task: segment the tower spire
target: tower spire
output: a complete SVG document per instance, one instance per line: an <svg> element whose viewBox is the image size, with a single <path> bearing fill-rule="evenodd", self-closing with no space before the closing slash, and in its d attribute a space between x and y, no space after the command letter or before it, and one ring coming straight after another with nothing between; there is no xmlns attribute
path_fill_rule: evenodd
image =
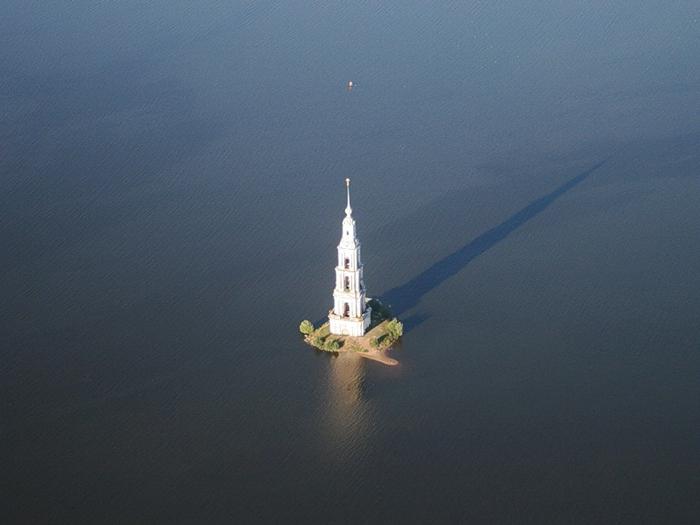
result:
<svg viewBox="0 0 700 525"><path fill-rule="evenodd" d="M346 177L345 181L346 185L347 199L347 205L345 209L345 212L347 216L351 216L352 210L350 203L350 179Z"/></svg>

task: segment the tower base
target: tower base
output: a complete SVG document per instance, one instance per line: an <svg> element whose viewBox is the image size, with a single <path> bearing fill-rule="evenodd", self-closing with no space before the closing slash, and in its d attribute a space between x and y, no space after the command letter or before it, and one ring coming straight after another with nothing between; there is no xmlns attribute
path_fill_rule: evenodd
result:
<svg viewBox="0 0 700 525"><path fill-rule="evenodd" d="M337 315L331 310L329 313L329 325L330 333L336 335L363 336L370 325L371 319L371 308L367 307L362 317L345 317Z"/></svg>

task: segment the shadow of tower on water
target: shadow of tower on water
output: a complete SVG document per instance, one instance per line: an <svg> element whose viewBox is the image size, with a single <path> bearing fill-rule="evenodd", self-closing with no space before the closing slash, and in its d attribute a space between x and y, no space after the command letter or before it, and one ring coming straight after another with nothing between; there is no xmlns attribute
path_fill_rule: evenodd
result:
<svg viewBox="0 0 700 525"><path fill-rule="evenodd" d="M581 183L609 160L605 159L561 185L551 192L535 200L514 214L498 225L480 235L454 252L448 255L405 283L386 292L381 298L382 302L390 307L394 314L398 316L417 306L423 296L437 287L463 269L474 259L507 238L510 234L545 210L560 197ZM420 314L414 314L404 319L405 331L409 331L419 325L427 317Z"/></svg>

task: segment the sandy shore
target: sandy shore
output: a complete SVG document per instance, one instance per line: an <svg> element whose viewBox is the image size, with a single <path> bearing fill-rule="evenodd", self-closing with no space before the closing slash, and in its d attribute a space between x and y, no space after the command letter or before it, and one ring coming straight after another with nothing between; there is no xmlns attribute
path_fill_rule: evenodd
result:
<svg viewBox="0 0 700 525"><path fill-rule="evenodd" d="M382 350L374 350L367 352L354 352L360 356L372 360L377 361L389 366L394 366L399 364L399 361L386 355L386 351Z"/></svg>

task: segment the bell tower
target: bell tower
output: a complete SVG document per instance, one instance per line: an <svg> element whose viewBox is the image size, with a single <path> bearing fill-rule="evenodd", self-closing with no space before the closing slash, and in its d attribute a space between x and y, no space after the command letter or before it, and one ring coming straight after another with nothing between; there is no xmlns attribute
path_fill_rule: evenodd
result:
<svg viewBox="0 0 700 525"><path fill-rule="evenodd" d="M370 325L371 313L371 308L366 305L366 292L363 277L363 265L361 261L360 243L356 235L355 221L352 216L352 210L350 202L350 178L345 178L347 202L345 210L345 217L342 222L342 233L340 242L337 248L338 256L337 265L335 269L335 288L333 292L334 307L329 313L330 333L338 335L362 336Z"/></svg>

